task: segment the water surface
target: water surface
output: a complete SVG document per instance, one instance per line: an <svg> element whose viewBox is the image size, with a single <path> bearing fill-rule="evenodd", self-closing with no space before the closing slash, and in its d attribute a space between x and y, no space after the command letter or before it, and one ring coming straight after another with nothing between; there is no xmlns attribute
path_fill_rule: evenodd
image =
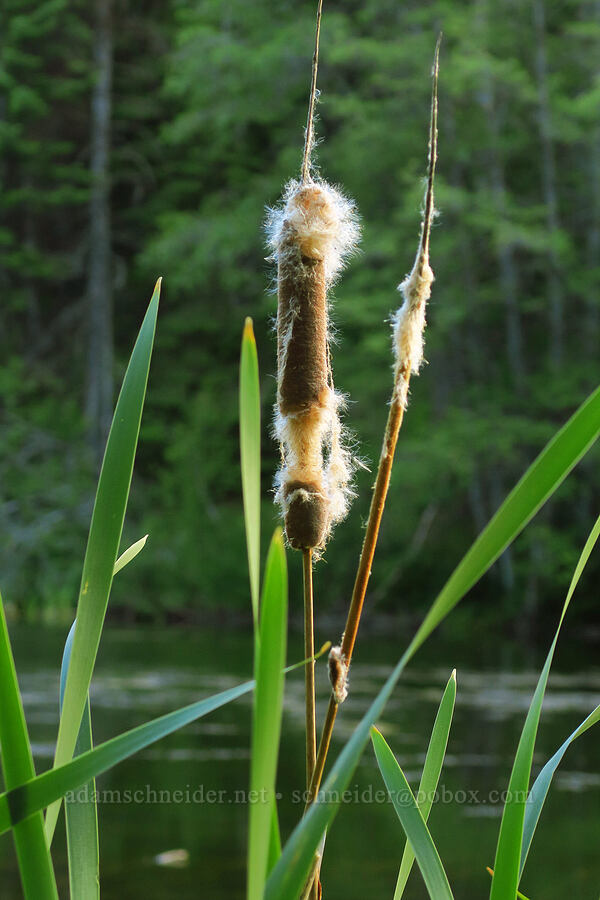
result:
<svg viewBox="0 0 600 900"><path fill-rule="evenodd" d="M185 728L99 778L102 897L106 900L193 900L242 900L244 889L251 699L249 695ZM485 656L439 641L428 645L403 676L379 724L414 787L418 781L437 704L453 666L458 670L457 708L438 800L429 823L457 899L489 896L489 878L484 867L492 864L501 812L500 794L506 787L518 738L543 659L540 654L497 641ZM102 741L151 718L246 680L251 672L251 635L225 629L108 629L104 634L91 694L95 740ZM598 900L600 881L600 730L592 730L572 746L558 772L538 830L521 887L532 900ZM328 838L323 877L326 900L391 900L403 844L395 813L381 793L382 786L370 747L362 760ZM50 766L57 725L58 667L64 633L20 628L13 631L16 659L38 771ZM535 759L535 772L600 700L600 668L590 648L577 648L576 653L558 658L544 710ZM287 835L301 814L303 778L303 674L299 671L288 675L278 787L282 834ZM335 750L347 738L395 663L402 643L367 637L358 648L351 679L351 696L338 715ZM21 895L11 840L0 837L1 900L18 900ZM63 829L59 824L56 841L57 874L62 887L61 896L66 897ZM328 695L324 662L318 668L319 714L322 719ZM415 870L405 896L417 900L427 896ZM302 658L300 639L294 636L289 649L290 662ZM164 864L188 857L183 867Z"/></svg>

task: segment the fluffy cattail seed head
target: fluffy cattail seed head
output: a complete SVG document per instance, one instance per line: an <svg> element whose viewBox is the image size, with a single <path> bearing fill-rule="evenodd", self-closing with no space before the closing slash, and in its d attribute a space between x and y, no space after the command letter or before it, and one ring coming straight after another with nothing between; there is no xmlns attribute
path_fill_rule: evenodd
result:
<svg viewBox="0 0 600 900"><path fill-rule="evenodd" d="M333 524L345 515L350 494L349 485L352 469L350 455L344 446L338 412L342 400L333 388L329 357L329 330L327 292L357 240L358 226L354 206L336 190L323 182L293 182L288 185L281 207L270 211L268 219L269 241L277 268L278 309L277 330L278 385L275 431L282 448L282 467L276 478L276 498L284 514L286 535L291 547L303 549L322 549Z"/></svg>

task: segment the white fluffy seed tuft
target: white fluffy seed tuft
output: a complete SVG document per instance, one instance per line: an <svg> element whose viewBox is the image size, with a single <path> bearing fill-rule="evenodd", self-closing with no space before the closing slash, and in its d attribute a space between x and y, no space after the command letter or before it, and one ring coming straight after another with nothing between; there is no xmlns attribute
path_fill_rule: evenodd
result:
<svg viewBox="0 0 600 900"><path fill-rule="evenodd" d="M284 238L289 229L293 230L303 255L323 260L327 287L333 283L342 270L345 263L356 248L360 234L359 218L354 202L345 197L338 189L322 181L312 181L306 184L293 179L286 187L281 205L268 210L266 225L268 240L272 253L271 259L279 261Z"/></svg>

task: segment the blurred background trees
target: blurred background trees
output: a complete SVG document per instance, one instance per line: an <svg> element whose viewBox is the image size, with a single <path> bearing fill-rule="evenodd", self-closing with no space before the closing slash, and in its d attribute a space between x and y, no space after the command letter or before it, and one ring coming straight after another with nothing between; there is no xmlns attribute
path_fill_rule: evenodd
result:
<svg viewBox="0 0 600 900"><path fill-rule="evenodd" d="M0 38L0 428L0 569L4 593L22 615L60 616L74 603L108 411L156 276L164 275L164 292L126 538L151 532L147 549L112 600L112 611L150 619L248 609L237 442L237 363L243 318L254 317L262 368L265 424L264 489L268 492L278 450L266 435L274 394L273 298L262 228L265 206L276 203L285 182L299 169L312 51L315 3L228 0L94 0L4 0ZM600 5L597 0L397 3L386 0L327 1L323 19L317 164L357 201L363 220L362 249L335 290L335 383L351 397L347 418L367 466L377 460L391 382L388 317L399 301L394 288L413 264L425 170L431 60L437 31L443 30L437 196L440 213L432 238L433 289L426 352L428 365L416 381L401 441L371 591L374 609L420 612L541 446L598 382L600 322ZM600 488L593 454L477 590L466 616L506 621L517 609L530 626L544 622L547 604L557 600L597 510ZM358 476L360 496L317 572L320 607L340 607L348 597L368 503L371 475ZM573 610L589 626L600 618L592 595ZM265 503L264 530L272 529L276 513Z"/></svg>

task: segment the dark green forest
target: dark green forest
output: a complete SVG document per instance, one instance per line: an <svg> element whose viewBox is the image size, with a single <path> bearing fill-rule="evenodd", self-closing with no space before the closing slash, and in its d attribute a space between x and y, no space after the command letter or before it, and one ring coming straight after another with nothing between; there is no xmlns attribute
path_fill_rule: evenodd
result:
<svg viewBox="0 0 600 900"><path fill-rule="evenodd" d="M112 616L163 620L249 614L237 433L238 357L244 317L253 316L262 374L264 426L263 489L268 499L278 452L268 430L275 396L274 298L263 228L265 213L300 167L314 36L315 2L226 0L40 0L3 0L0 16L0 535L0 581L12 613L30 618L67 618L74 607L102 448L120 381L156 277L164 276L159 327L123 544L149 533L147 548L114 586ZM534 456L597 383L600 315L600 6L597 0L496 0L405 2L386 0L326 0L322 25L316 156L321 173L356 200L362 219L362 246L334 291L336 338L333 361L336 385L350 397L346 419L367 466L376 467L391 387L390 316L401 300L394 289L412 265L417 243L427 155L431 62L437 33L443 31L439 95L439 157L431 261L436 277L429 309L425 367L412 386L368 601L370 610L419 615ZM592 453L474 592L463 616L536 630L553 616L599 506L598 454ZM373 474L358 473L359 496L315 573L318 610L341 608L349 598ZM572 613L588 628L600 624L593 572ZM263 509L265 537L277 519L267 498Z"/></svg>

